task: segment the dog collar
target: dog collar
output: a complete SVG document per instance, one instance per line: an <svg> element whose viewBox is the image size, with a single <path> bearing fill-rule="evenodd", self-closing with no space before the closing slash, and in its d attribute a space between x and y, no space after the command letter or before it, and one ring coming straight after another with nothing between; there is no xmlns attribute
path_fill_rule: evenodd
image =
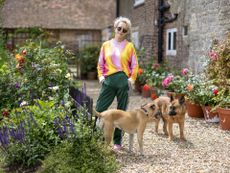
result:
<svg viewBox="0 0 230 173"><path fill-rule="evenodd" d="M143 107L140 108L144 111L147 116L148 116L148 111Z"/></svg>

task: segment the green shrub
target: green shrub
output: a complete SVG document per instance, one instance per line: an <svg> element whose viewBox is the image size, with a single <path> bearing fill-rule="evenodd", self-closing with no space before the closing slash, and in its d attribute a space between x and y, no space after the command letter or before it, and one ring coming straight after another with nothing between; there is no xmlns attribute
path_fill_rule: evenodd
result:
<svg viewBox="0 0 230 173"><path fill-rule="evenodd" d="M99 45L91 45L87 47L86 47L79 52L80 59L81 63L81 73L84 75L88 73L86 72L93 72L97 71L97 65L100 49Z"/></svg>
<svg viewBox="0 0 230 173"><path fill-rule="evenodd" d="M52 100L56 100L60 101L64 98L68 98L69 88L70 86L79 87L78 81L71 80L68 70L67 60L72 54L64 51L61 47L61 45L57 45L57 46L53 48L49 48L45 47L38 43L34 42L28 41L26 45L16 50L15 59L11 54L11 61L6 64L0 68L0 73L1 77L0 82L1 83L0 88L0 109L11 109L14 107L18 107L21 102L24 101L31 103L33 102L33 99Z"/></svg>
<svg viewBox="0 0 230 173"><path fill-rule="evenodd" d="M10 114L10 118L4 118L1 124L0 129L0 137L1 141L0 144L1 148L4 152L5 157L5 162L9 165L20 164L18 165L29 166L34 165L41 160L51 151L53 147L59 144L63 138L58 132L58 128L61 128L63 130L64 122L66 128L68 128L67 124L64 120L65 120L65 116L71 114L64 107L60 106L56 106L53 101L49 102L38 101L37 103L38 105L29 106L13 110ZM69 120L71 117L69 115ZM57 123L57 118L59 120Z"/></svg>
<svg viewBox="0 0 230 173"><path fill-rule="evenodd" d="M98 141L98 136L96 135L92 136L90 131L87 132L83 134L85 135L80 138L76 138L71 141L66 141L60 145L56 147L44 161L41 173L74 173L72 172L81 173L112 173L117 171L118 165L115 158L108 149L103 143Z"/></svg>

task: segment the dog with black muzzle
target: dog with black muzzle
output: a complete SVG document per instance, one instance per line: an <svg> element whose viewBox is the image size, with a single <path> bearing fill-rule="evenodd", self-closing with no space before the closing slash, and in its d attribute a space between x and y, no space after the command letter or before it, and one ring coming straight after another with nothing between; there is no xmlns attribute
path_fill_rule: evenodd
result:
<svg viewBox="0 0 230 173"><path fill-rule="evenodd" d="M159 121L159 117L160 111L158 107L155 103L148 103L139 109L128 111L119 110L115 109L107 110L103 112L100 113L94 110L96 116L99 117L100 121L100 127L103 129L105 141L106 141L108 145L110 144L112 139L115 128L119 128L124 131L124 132L129 133L129 150L131 153L133 146L133 141L134 133L137 133L137 137L139 145L141 155L143 155L143 135L146 128L146 124L149 122L155 121Z"/></svg>
<svg viewBox="0 0 230 173"><path fill-rule="evenodd" d="M175 123L179 123L180 137L181 140L185 140L184 133L184 126L186 110L185 104L185 100L183 96L177 99L174 99L172 95L169 99L169 97L162 97L164 96L160 97L153 101L158 105L158 106L161 111L162 115L163 123L163 129L165 134L169 136L169 140L173 140L173 124Z"/></svg>

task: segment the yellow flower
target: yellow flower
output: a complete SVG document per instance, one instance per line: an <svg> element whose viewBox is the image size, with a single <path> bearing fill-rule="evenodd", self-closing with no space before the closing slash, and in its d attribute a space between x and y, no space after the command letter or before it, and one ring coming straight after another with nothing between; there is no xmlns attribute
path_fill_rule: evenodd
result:
<svg viewBox="0 0 230 173"><path fill-rule="evenodd" d="M15 57L17 61L21 61L23 58L20 54L16 54Z"/></svg>

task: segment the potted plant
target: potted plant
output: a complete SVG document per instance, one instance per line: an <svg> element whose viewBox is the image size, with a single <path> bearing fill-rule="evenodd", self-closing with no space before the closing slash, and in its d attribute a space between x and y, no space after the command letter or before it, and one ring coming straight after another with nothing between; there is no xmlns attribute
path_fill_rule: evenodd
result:
<svg viewBox="0 0 230 173"><path fill-rule="evenodd" d="M179 97L185 94L186 90L186 82L188 79L189 74L189 70L187 68L183 68L185 69L182 69L181 74L173 75L174 74L170 74L162 81L162 85L165 89L169 90L168 91L167 95L169 96L174 95L175 97Z"/></svg>
<svg viewBox="0 0 230 173"><path fill-rule="evenodd" d="M87 77L89 79L96 79L97 73L97 65L98 59L100 48L98 45L90 45L80 50L79 55L80 56L81 72L82 77Z"/></svg>
<svg viewBox="0 0 230 173"><path fill-rule="evenodd" d="M230 91L229 93L230 87L230 36L230 32L227 37L227 38L222 41L215 40L211 48L208 53L207 59L208 59L206 68L205 72L207 77L209 80L213 80L215 85L218 87L219 92L215 100L218 103L215 107L217 110L220 117L220 127L224 130L230 130Z"/></svg>
<svg viewBox="0 0 230 173"><path fill-rule="evenodd" d="M187 112L190 117L203 118L204 116L202 109L200 105L200 101L202 96L200 91L201 89L202 79L201 81L200 75L192 75L194 74L190 75L187 81L186 82L186 89L187 91L185 96L186 100L186 104Z"/></svg>
<svg viewBox="0 0 230 173"><path fill-rule="evenodd" d="M215 100L219 92L217 86L213 85L211 81L205 81L200 87L200 100L199 102L202 108L206 122L217 123L219 122L219 117L218 113L214 108L218 102Z"/></svg>

